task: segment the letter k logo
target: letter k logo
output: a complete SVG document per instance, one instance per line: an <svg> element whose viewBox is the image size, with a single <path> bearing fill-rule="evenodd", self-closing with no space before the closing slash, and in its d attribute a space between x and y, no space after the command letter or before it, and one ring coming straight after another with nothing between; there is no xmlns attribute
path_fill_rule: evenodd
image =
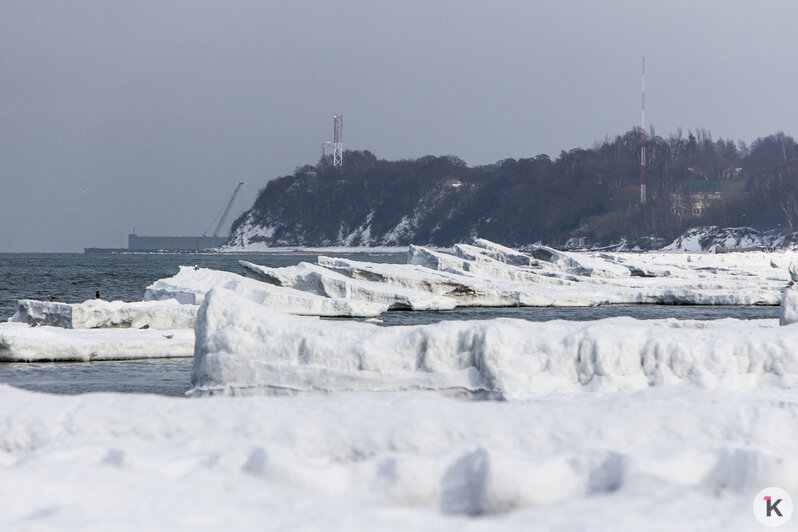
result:
<svg viewBox="0 0 798 532"><path fill-rule="evenodd" d="M774 504L771 496L766 496L762 498L766 503L766 514L768 518L774 513L780 517L782 517L782 514L778 507L779 503L781 503L783 499L777 499Z"/></svg>
<svg viewBox="0 0 798 532"><path fill-rule="evenodd" d="M767 527L779 527L784 525L791 519L793 511L793 501L789 493L781 488L773 486L760 490L752 500L752 508L754 516L759 523Z"/></svg>

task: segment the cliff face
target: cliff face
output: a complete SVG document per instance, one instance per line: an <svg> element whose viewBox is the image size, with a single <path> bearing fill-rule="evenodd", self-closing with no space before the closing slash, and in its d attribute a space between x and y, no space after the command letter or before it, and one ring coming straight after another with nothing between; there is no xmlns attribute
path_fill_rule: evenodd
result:
<svg viewBox="0 0 798 532"><path fill-rule="evenodd" d="M233 247L286 246L365 246L421 244L450 245L476 235L511 243L534 242L535 201L528 196L530 190L516 191L519 184L509 180L499 187L486 173L467 168L463 162L453 157L427 157L414 161L389 162L376 160L366 154L347 152L343 169L304 167L295 174L272 181L260 194L253 208L236 221L231 242Z"/></svg>

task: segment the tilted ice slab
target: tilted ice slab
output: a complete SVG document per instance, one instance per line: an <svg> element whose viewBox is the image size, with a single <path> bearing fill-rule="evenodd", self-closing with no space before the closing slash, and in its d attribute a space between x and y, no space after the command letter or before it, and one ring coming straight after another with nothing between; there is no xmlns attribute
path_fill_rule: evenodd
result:
<svg viewBox="0 0 798 532"><path fill-rule="evenodd" d="M631 274L629 269L623 266L602 259L594 256L571 253L556 250L546 246L538 245L532 247L531 252L532 256L538 259L552 263L557 265L567 272L579 275L601 277L627 277Z"/></svg>
<svg viewBox="0 0 798 532"><path fill-rule="evenodd" d="M159 329L193 328L197 310L197 305L180 304L177 300L149 301L138 302L106 301L99 299L93 299L77 304L32 300L18 300L16 313L10 318L10 322L22 322L32 325L47 325L68 328L133 328L148 327Z"/></svg>
<svg viewBox="0 0 798 532"><path fill-rule="evenodd" d="M182 303L200 304L208 291L215 287L220 286L267 307L278 309L292 314L337 317L374 317L387 310L388 305L380 303L360 300L324 297L303 291L265 283L230 272L199 268L181 266L179 273L172 277L158 280L146 288L144 300L176 299Z"/></svg>
<svg viewBox="0 0 798 532"><path fill-rule="evenodd" d="M362 322L335 322L290 316L257 306L222 288L209 293L198 314L193 374L194 394L270 394L314 392L430 390L488 398L523 399L553 392L639 389L654 385L687 383L704 387L756 388L764 385L789 386L798 385L798 326L779 327L776 320L747 320L689 321L616 318L587 322L552 321L543 323L509 319L451 322L409 327L382 327Z"/></svg>
<svg viewBox="0 0 798 532"><path fill-rule="evenodd" d="M68 329L59 327L43 326L32 327L24 323L0 322L0 361L71 361L116 360L151 358L190 357L194 352L194 331L190 329L160 330L146 329Z"/></svg>
<svg viewBox="0 0 798 532"><path fill-rule="evenodd" d="M319 265L354 279L383 283L455 299L458 306L482 306L486 307L530 305L534 303L546 304L549 300L544 300L544 296L535 285L506 282L498 282L469 275L456 274L445 271L438 271L414 264L372 263L341 258L335 258L320 256L318 260Z"/></svg>
<svg viewBox="0 0 798 532"><path fill-rule="evenodd" d="M474 292L474 285L490 286L476 277L459 275L429 269L421 266L410 264L376 263L333 257L319 256L317 260L318 265L356 280L390 284L413 290L458 298Z"/></svg>
<svg viewBox="0 0 798 532"><path fill-rule="evenodd" d="M516 250L488 240L480 238L476 238L473 243L476 247L482 248L484 252L490 255L495 259L508 264L519 266L526 266L533 265L537 262L528 255Z"/></svg>
<svg viewBox="0 0 798 532"><path fill-rule="evenodd" d="M430 310L449 310L455 308L457 302L449 297L436 295L394 285L353 279L318 265L302 262L294 266L277 268L258 265L245 261L238 261L246 270L258 279L278 286L291 288L326 297L337 297L386 305L391 309Z"/></svg>
<svg viewBox="0 0 798 532"><path fill-rule="evenodd" d="M457 274L499 280L519 282L565 285L577 280L575 276L560 278L551 277L549 270L527 268L508 265L488 257L483 257L483 260L475 261L422 247L411 245L408 251L408 264L413 264L436 270Z"/></svg>
<svg viewBox="0 0 798 532"><path fill-rule="evenodd" d="M531 247L531 255L526 254L487 240L479 238L474 240L474 245L462 244L455 244L453 248L454 254L458 257L471 261L492 263L494 261L512 266L526 267L531 266L567 275L589 276L596 277L627 277L631 274L628 268L603 259L585 254L572 253L561 251L542 245L535 245Z"/></svg>
<svg viewBox="0 0 798 532"><path fill-rule="evenodd" d="M318 257L320 265L352 278L385 283L454 298L460 307L475 306L489 307L514 306L594 306L602 304L656 302L657 298L642 295L636 292L605 288L586 283L572 287L549 284L559 282L544 276L541 282L518 282L492 278L485 278L465 273L455 274L450 269L439 271L414 264L371 263L340 258ZM660 299L665 295L658 293Z"/></svg>
<svg viewBox="0 0 798 532"><path fill-rule="evenodd" d="M503 265L518 266L523 270L529 271L530 266L535 273L543 274L569 280L574 280L575 276L606 278L622 278L631 276L629 268L601 258L581 254L562 252L546 246L538 245L532 246L532 257L516 251L513 256L511 249L482 239L477 239L476 243L491 248L485 248L463 244L454 244L453 249L456 256L467 260L490 264L500 269ZM492 248L502 248L508 252L501 252Z"/></svg>
<svg viewBox="0 0 798 532"><path fill-rule="evenodd" d="M0 530L195 530L199 529L504 531L595 530L757 530L750 503L761 487L774 485L798 493L798 392L792 390L732 391L663 386L630 393L556 395L525 402L468 402L422 393L349 394L328 397L205 399L192 400L137 394L87 394L61 397L0 386L0 500L11 501L0 513Z"/></svg>
<svg viewBox="0 0 798 532"><path fill-rule="evenodd" d="M490 249L467 244L460 243L454 245L452 249L455 255L468 260L491 263L495 261L505 264L523 267L537 265L538 261L529 256L523 254L519 252L512 254L505 253L494 249ZM483 241L487 244L489 242Z"/></svg>

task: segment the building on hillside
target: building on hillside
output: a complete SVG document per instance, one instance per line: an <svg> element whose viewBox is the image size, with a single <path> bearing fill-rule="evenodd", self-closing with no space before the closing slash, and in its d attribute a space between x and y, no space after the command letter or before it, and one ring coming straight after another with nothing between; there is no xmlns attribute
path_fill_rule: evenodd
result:
<svg viewBox="0 0 798 532"><path fill-rule="evenodd" d="M679 191L671 194L671 213L679 217L689 217L700 216L715 202L723 198L730 181L718 180L700 180L691 180L682 182Z"/></svg>

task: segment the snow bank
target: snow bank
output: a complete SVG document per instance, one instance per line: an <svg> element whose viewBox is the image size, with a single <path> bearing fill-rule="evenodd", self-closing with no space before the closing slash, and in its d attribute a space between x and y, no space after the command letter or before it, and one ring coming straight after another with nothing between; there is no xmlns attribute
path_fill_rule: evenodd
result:
<svg viewBox="0 0 798 532"><path fill-rule="evenodd" d="M287 287L326 297L335 297L386 305L391 309L430 310L449 310L455 308L457 303L454 299L443 296L434 296L427 293L399 286L386 285L382 283L356 280L318 265L302 262L294 266L277 268L258 265L245 261L238 261L246 270L260 280L282 287Z"/></svg>
<svg viewBox="0 0 798 532"><path fill-rule="evenodd" d="M654 385L687 383L703 387L757 388L766 385L789 387L798 384L798 351L792 348L798 341L798 327L778 327L775 320L720 320L711 322L617 318L587 322L552 321L542 323L508 319L438 323L433 325L387 328L359 322L335 322L289 316L259 307L229 291L217 289L209 293L198 314L193 374L194 394L270 394L343 391L434 390L457 395L510 399L530 398L553 392L598 391L639 389Z"/></svg>
<svg viewBox="0 0 798 532"><path fill-rule="evenodd" d="M372 317L377 316L389 308L386 304L348 299L322 297L307 292L265 283L230 272L182 266L178 274L172 277L159 280L147 287L144 297L145 301L153 300L176 299L182 303L193 304L200 304L208 291L217 286L223 287L264 306L282 310L293 314L335 317Z"/></svg>
<svg viewBox="0 0 798 532"><path fill-rule="evenodd" d="M151 301L138 302L106 301L99 299L92 299L78 304L71 304L56 302L32 300L18 300L16 313L8 321L26 323L30 325L47 325L68 328L131 328L148 327L159 329L193 328L197 305L184 305L175 300Z"/></svg>
<svg viewBox="0 0 798 532"><path fill-rule="evenodd" d="M116 329L67 329L59 327L42 326L32 327L25 323L0 323L0 361L78 361L184 357L192 356L194 349L194 332L190 329L162 330Z"/></svg>
<svg viewBox="0 0 798 532"><path fill-rule="evenodd" d="M53 396L0 387L0 500L9 501L0 512L0 529L115 530L371 530L495 531L500 530L755 530L758 526L751 512L751 498L764 486L776 485L798 494L798 394L794 390L735 392L679 387L660 387L629 393L544 397L528 402L464 402L422 393L353 394L327 397L206 399L190 400L141 395L109 394Z"/></svg>

